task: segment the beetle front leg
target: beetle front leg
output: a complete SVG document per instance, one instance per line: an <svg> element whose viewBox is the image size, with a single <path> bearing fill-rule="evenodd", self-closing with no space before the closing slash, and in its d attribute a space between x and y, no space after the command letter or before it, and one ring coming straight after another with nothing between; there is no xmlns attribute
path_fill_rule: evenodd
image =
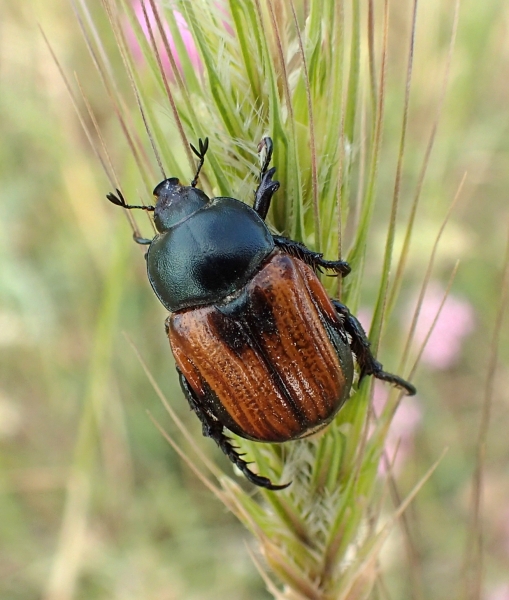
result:
<svg viewBox="0 0 509 600"><path fill-rule="evenodd" d="M234 465L238 467L239 469L249 481L258 486L274 491L283 489L291 484L279 485L275 485L267 478L253 473L249 468L248 464L237 451L232 442L223 432L224 428L222 424L215 418L203 407L203 403L191 387L183 373L177 368L180 384L183 392L192 410L196 413L202 424L202 432L205 437L209 437L214 440L222 451Z"/></svg>
<svg viewBox="0 0 509 600"><path fill-rule="evenodd" d="M348 263L342 260L332 261L324 259L322 253L315 252L306 247L304 244L281 236L274 235L273 239L276 245L284 252L301 260L313 268L314 271L322 272L322 269L334 271L335 275L340 275L344 277L350 273L351 269Z"/></svg>
<svg viewBox="0 0 509 600"><path fill-rule="evenodd" d="M133 234L133 239L137 244L142 245L149 245L151 244L153 240L146 238L141 237L136 235L137 234Z"/></svg>
<svg viewBox="0 0 509 600"><path fill-rule="evenodd" d="M265 137L260 143L258 149L259 153L264 147L266 152L259 178L260 182L255 192L255 198L253 208L264 221L266 218L273 195L279 188L281 184L277 181L273 181L272 178L276 171L275 167L267 170L272 157L273 147L273 143L271 137Z"/></svg>
<svg viewBox="0 0 509 600"><path fill-rule="evenodd" d="M145 238L138 236L134 233L133 234L133 239L137 244L142 245L149 245L151 244L153 240L146 238ZM147 251L144 255L146 261L148 256L148 252Z"/></svg>
<svg viewBox="0 0 509 600"><path fill-rule="evenodd" d="M337 300L332 299L332 302L338 314L344 319L343 324L344 329L350 337L350 347L355 355L360 368L360 377L359 382L365 375L372 375L376 378L391 383L400 388L404 389L408 395L415 395L416 389L411 383L396 375L384 371L382 364L375 359L370 348L370 343L362 326L356 317L351 314L348 308Z"/></svg>

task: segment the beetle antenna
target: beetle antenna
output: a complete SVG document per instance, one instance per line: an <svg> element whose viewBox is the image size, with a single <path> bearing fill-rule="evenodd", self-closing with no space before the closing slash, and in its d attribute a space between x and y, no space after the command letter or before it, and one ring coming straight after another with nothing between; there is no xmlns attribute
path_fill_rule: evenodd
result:
<svg viewBox="0 0 509 600"><path fill-rule="evenodd" d="M204 162L205 155L207 151L209 146L209 141L207 136L203 141L200 137L199 142L199 151L191 144L190 145L191 149L198 158L200 159L195 176L191 183L191 187L196 187L198 180L199 174L203 166Z"/></svg>
<svg viewBox="0 0 509 600"><path fill-rule="evenodd" d="M106 195L107 199L115 205L119 206L126 209L139 209L149 211L154 211L155 207L151 205L146 206L142 205L138 206L139 205L130 205L126 204L125 200L121 191L117 187L116 191L117 195L110 193Z"/></svg>
<svg viewBox="0 0 509 600"><path fill-rule="evenodd" d="M273 152L273 143L272 138L268 137L264 137L260 142L257 148L259 154L265 149L265 156L263 161L261 170L260 175L260 180L266 172L271 161Z"/></svg>

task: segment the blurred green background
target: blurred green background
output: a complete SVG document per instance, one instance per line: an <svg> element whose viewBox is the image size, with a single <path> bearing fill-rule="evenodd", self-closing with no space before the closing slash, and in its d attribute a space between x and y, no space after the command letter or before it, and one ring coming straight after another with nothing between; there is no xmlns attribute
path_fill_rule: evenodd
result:
<svg viewBox="0 0 509 600"><path fill-rule="evenodd" d="M147 411L170 432L174 428L124 335L131 338L173 406L201 444L200 427L178 389L163 323L166 314L149 289L142 252L133 244L125 217L104 200L110 187L82 129L62 79L38 29L40 23L70 80L76 71L104 135L115 165L128 188L130 164L115 116L91 62L70 4L62 0L27 3L4 0L0 7L0 226L0 598L25 600L223 598L260 599L269 597L249 555L250 536L180 461L149 419ZM448 91L424 188L410 264L415 286L404 290L399 313L405 326L406 306L418 290L433 241L465 172L466 181L440 246L433 278L438 296L457 259L461 261L450 300L432 347L447 346L439 356L430 349L415 381L420 391L412 415L402 418L398 432L405 453L398 474L404 495L447 446L448 453L409 511L417 562L411 571L402 535L396 531L382 555L390 598L466 598L462 566L469 543L470 496L490 346L501 289L501 277L509 220L509 7L503 0L463 1ZM507 322L500 332L500 352L486 454L482 519L485 533L483 599L509 599L509 336ZM401 196L412 195L438 102L447 53L454 3L429 0L419 10L408 142ZM399 138L410 2L392 2L383 161L380 170L378 194L390 203ZM367 266L367 279L380 268L381 252ZM211 442L201 445L219 461L224 460ZM409 573L419 574L419 593ZM384 229L371 233L383 243ZM96 21L107 30L106 19Z"/></svg>

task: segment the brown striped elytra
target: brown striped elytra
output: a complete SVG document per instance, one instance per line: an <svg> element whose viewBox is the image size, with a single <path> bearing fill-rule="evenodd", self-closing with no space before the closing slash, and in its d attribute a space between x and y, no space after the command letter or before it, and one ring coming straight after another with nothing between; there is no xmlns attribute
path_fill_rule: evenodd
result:
<svg viewBox="0 0 509 600"><path fill-rule="evenodd" d="M239 297L219 306L211 305L173 313L168 320L169 339L178 367L202 402L213 400L215 411L230 430L247 439L266 442L281 442L300 438L326 425L338 411L349 395L353 374L352 356L346 341L338 338L333 344L324 325L325 320L331 319L330 327L340 328L340 323L328 298L313 295L313 288L322 285L309 267L297 259L276 251L245 287Z"/></svg>
<svg viewBox="0 0 509 600"><path fill-rule="evenodd" d="M107 196L112 203L127 209L140 209L153 212L157 235L152 239L135 237L135 242L149 246L146 257L148 278L158 299L170 312L166 326L182 389L189 404L201 421L204 435L212 438L226 455L252 483L274 491L289 485L275 485L268 478L253 472L224 432L225 428L242 437L261 442L286 442L308 436L327 425L349 397L354 373L353 354L360 369L359 379L368 374L398 386L408 394L415 394L415 388L399 376L385 372L371 352L369 342L359 322L344 305L328 296L316 273L326 270L337 276L346 276L351 270L343 260L328 261L299 242L271 233L264 222L273 196L280 184L272 179L276 168L269 168L273 147L271 138L264 138L259 147L265 154L252 208L234 198L222 197L209 199L196 185L208 146L208 140L199 140L199 149L190 146L200 159L196 174L190 186L183 186L176 177L163 180L154 190L156 206L127 205L121 192Z"/></svg>

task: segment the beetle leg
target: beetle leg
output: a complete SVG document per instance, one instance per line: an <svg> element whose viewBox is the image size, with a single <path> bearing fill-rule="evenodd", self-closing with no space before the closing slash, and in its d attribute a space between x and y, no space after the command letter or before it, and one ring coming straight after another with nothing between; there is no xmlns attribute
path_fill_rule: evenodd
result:
<svg viewBox="0 0 509 600"><path fill-rule="evenodd" d="M133 234L133 239L137 244L144 245L150 245L152 242L152 240L138 236L135 234Z"/></svg>
<svg viewBox="0 0 509 600"><path fill-rule="evenodd" d="M274 235L273 238L276 245L284 252L301 260L313 268L313 270L321 272L322 269L334 271L334 275L340 275L343 277L349 274L351 269L348 263L342 260L333 261L324 259L322 253L314 252L301 243L282 236L278 236Z"/></svg>
<svg viewBox="0 0 509 600"><path fill-rule="evenodd" d="M253 208L264 221L266 218L273 195L279 188L281 184L277 181L273 181L272 178L276 171L274 167L267 171L272 157L273 147L272 139L266 136L260 143L258 147L259 153L265 147L266 153L259 176L259 184L255 192L255 198Z"/></svg>
<svg viewBox="0 0 509 600"><path fill-rule="evenodd" d="M138 236L135 234L133 234L133 239L137 244L144 245L149 245L151 244L153 240L145 238ZM149 252L145 252L144 257L147 261L148 253Z"/></svg>
<svg viewBox="0 0 509 600"><path fill-rule="evenodd" d="M291 484L279 485L273 485L269 478L255 474L250 470L247 462L243 460L232 443L232 440L223 433L223 425L204 408L203 403L191 387L189 383L181 371L177 368L180 384L183 392L192 410L196 413L202 424L202 431L204 436L213 439L228 458L245 476L249 481L258 486L263 487L269 490L280 490L285 488Z"/></svg>
<svg viewBox="0 0 509 600"><path fill-rule="evenodd" d="M260 182L258 187L255 192L255 200L253 206L253 208L264 221L268 212L273 195L279 188L281 184L277 181L273 181L272 178L276 170L274 167L261 175Z"/></svg>
<svg viewBox="0 0 509 600"><path fill-rule="evenodd" d="M396 375L384 371L382 364L375 359L370 348L370 343L362 326L356 317L351 314L348 308L337 300L332 299L332 302L338 314L344 319L343 324L344 329L351 339L350 345L360 367L360 380L367 375L372 375L376 378L391 383L400 388L404 389L408 395L415 395L416 389L411 383Z"/></svg>
<svg viewBox="0 0 509 600"><path fill-rule="evenodd" d="M264 175L267 170L272 158L273 150L273 143L272 138L267 136L263 138L259 144L257 149L259 154L265 149L265 155L262 166L260 176L260 180L263 174Z"/></svg>

